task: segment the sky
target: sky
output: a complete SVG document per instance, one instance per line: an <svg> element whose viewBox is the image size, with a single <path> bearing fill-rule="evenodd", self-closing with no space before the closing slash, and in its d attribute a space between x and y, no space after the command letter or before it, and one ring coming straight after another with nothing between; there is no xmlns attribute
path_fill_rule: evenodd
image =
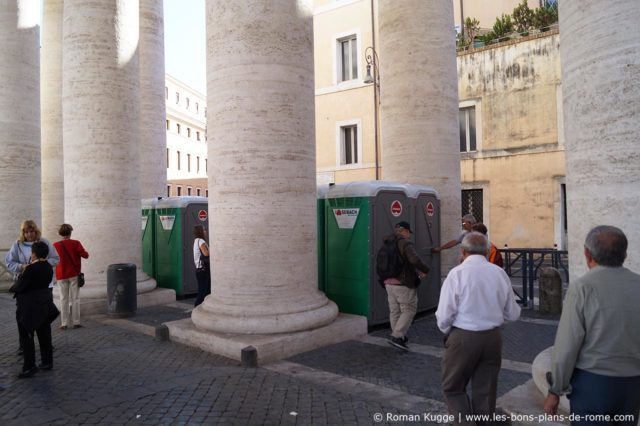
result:
<svg viewBox="0 0 640 426"><path fill-rule="evenodd" d="M165 44L165 72L206 95L206 44L205 23L206 19L205 6L205 0L164 0Z"/></svg>

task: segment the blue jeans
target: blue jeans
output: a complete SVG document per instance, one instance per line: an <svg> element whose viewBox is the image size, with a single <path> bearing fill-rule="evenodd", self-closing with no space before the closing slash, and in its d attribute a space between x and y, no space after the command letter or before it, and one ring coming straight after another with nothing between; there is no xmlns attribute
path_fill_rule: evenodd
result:
<svg viewBox="0 0 640 426"><path fill-rule="evenodd" d="M202 303L207 295L211 293L211 278L209 269L196 269L196 276L198 287L198 292L197 297L193 306L197 306Z"/></svg>
<svg viewBox="0 0 640 426"><path fill-rule="evenodd" d="M634 420L628 421L596 421L592 419L573 421L571 425L601 425L610 424L636 426L640 409L640 376L630 377L619 377L607 376L591 373L585 370L575 369L571 379L572 392L569 396L571 412L579 416L592 415L608 415L613 419L613 415L634 415Z"/></svg>

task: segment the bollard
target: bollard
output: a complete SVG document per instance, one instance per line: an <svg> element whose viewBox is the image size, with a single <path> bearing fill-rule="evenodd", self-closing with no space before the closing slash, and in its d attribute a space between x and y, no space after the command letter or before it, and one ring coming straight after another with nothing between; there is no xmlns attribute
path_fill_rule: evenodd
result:
<svg viewBox="0 0 640 426"><path fill-rule="evenodd" d="M539 276L539 308L540 312L552 314L559 314L562 310L562 282L560 274L558 270L554 268L549 267L541 269Z"/></svg>
<svg viewBox="0 0 640 426"><path fill-rule="evenodd" d="M246 368L255 368L258 366L257 351L255 347L251 346L247 346L241 350L241 365Z"/></svg>
<svg viewBox="0 0 640 426"><path fill-rule="evenodd" d="M155 339L159 341L166 341L170 340L170 335L168 327L164 324L161 324L155 328Z"/></svg>

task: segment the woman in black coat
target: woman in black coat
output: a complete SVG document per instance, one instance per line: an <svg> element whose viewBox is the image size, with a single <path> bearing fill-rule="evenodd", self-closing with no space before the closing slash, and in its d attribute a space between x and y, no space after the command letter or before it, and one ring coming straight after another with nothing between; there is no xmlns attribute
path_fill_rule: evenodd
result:
<svg viewBox="0 0 640 426"><path fill-rule="evenodd" d="M60 314L53 302L52 294L48 287L53 275L53 270L47 259L49 248L45 242L34 242L32 246L31 261L26 267L10 291L15 293L14 296L17 301L17 309L16 316L21 345L24 350L24 361L22 371L18 376L22 378L31 377L38 369L35 362L35 354L34 333L38 335L41 357L40 369L49 370L53 367L51 328L50 324Z"/></svg>

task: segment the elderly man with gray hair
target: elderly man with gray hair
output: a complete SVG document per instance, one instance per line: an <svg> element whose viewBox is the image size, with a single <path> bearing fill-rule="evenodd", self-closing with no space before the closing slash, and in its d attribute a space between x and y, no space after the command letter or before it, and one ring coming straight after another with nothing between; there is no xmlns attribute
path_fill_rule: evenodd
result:
<svg viewBox="0 0 640 426"><path fill-rule="evenodd" d="M602 424L620 424L637 425L640 408L640 310L636 305L640 297L640 275L633 272L623 266L628 244L625 234L618 228L611 226L597 226L588 233L584 246L584 256L589 270L581 277L570 283L555 340L551 369L547 376L550 386L543 410L549 414L557 414L560 394L569 394L572 415L581 415L582 419L571 424L595 424L585 419L585 415L609 416L612 421L603 421ZM614 420L614 416L627 415L625 419Z"/></svg>
<svg viewBox="0 0 640 426"><path fill-rule="evenodd" d="M443 250L448 249L454 247L462 242L463 238L472 230L473 225L477 223L475 216L471 214L465 214L461 219L462 231L458 238L451 240L446 243L442 245L437 247L433 247L431 250L432 253L438 253Z"/></svg>
<svg viewBox="0 0 640 426"><path fill-rule="evenodd" d="M460 420L464 423L473 423L466 416L473 414L495 414L498 376L501 365L502 335L499 327L506 321L516 321L520 315L520 309L515 300L510 280L503 269L489 262L486 257L489 247L488 239L479 232L468 232L463 239L461 247L463 260L461 264L452 269L443 283L436 315L438 328L445 334L445 348L442 364L443 393L450 413L455 416L455 425ZM466 390L469 381L472 387L472 396L470 400Z"/></svg>

